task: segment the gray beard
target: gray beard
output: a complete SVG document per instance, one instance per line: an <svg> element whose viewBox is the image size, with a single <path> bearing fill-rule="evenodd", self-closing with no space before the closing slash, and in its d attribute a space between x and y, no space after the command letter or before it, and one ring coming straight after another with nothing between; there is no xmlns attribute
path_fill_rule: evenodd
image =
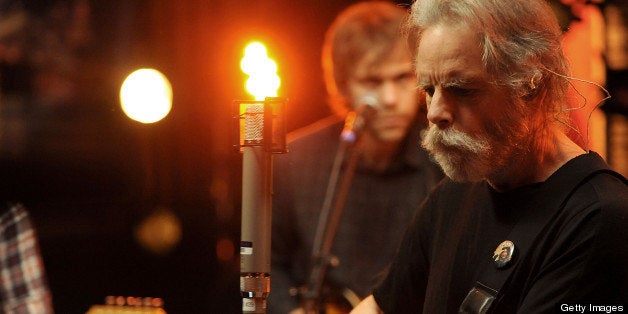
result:
<svg viewBox="0 0 628 314"><path fill-rule="evenodd" d="M478 182L486 178L495 168L491 161L492 151L492 147L488 138L484 137L473 137L464 133L451 128L442 130L434 125L430 125L428 129L423 132L422 146L431 153L436 161L441 167L446 175L454 181L465 182Z"/></svg>

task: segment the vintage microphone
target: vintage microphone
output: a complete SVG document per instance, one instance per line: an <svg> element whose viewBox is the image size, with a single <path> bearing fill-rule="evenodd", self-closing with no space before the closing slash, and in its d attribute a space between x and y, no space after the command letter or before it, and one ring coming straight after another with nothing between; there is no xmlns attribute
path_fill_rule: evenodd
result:
<svg viewBox="0 0 628 314"><path fill-rule="evenodd" d="M285 102L279 98L268 98L263 101L241 102L239 107L240 141L239 146L243 155L241 240L240 251L241 264L240 269L240 287L242 298L242 313L266 313L266 300L270 291L272 200L272 154L286 152L284 108Z"/></svg>
<svg viewBox="0 0 628 314"><path fill-rule="evenodd" d="M307 314L319 313L319 303L328 267L335 265L338 261L332 256L331 251L344 208L345 204L359 158L359 152L354 149L368 123L377 112L378 100L377 95L367 94L358 99L354 106L355 110L346 115L344 127L340 135L340 143L336 153L329 180L314 239L311 258L312 262L311 269L305 286L300 289L301 296L303 300L302 306ZM346 167L342 168L346 161Z"/></svg>

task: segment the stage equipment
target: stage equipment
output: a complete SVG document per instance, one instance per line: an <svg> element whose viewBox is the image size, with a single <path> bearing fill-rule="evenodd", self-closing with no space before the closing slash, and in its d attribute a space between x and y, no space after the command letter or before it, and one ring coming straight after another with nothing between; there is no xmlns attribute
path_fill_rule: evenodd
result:
<svg viewBox="0 0 628 314"><path fill-rule="evenodd" d="M376 114L378 102L376 97L370 94L361 97L354 107L356 109L350 112L345 119L345 124L340 136L340 143L336 153L330 176L322 209L320 214L313 245L311 260L312 266L305 286L300 288L300 296L303 301L303 306L307 314L319 313L323 307L322 292L328 267L338 265L339 261L332 255L331 251L351 184L359 158L359 150L355 149L359 143L360 138L372 117Z"/></svg>
<svg viewBox="0 0 628 314"><path fill-rule="evenodd" d="M270 291L272 201L272 155L287 152L286 142L285 105L287 100L280 98L269 98L262 101L236 101L236 109L238 113L233 116L237 119L239 143L236 145L243 155L241 243L240 248L240 287L242 298L242 313L266 313L266 300Z"/></svg>

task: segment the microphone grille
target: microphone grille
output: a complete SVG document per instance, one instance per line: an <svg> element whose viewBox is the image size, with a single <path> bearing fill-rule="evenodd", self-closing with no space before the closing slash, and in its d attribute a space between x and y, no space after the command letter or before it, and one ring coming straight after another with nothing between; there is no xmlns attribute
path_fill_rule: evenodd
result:
<svg viewBox="0 0 628 314"><path fill-rule="evenodd" d="M247 142L260 142L263 140L264 132L264 104L247 104L245 113L244 134L244 140Z"/></svg>

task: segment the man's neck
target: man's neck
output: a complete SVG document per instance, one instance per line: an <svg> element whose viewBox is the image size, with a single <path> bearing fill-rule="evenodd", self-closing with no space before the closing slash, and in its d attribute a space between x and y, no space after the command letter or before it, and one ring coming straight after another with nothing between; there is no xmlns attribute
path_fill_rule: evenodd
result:
<svg viewBox="0 0 628 314"><path fill-rule="evenodd" d="M359 148L362 154L362 160L365 166L379 172L386 170L394 159L400 148L400 142L383 142L371 136L367 132L362 139Z"/></svg>
<svg viewBox="0 0 628 314"><path fill-rule="evenodd" d="M550 130L548 138L533 145L532 149L527 153L512 159L506 167L507 171L494 174L487 180L492 187L499 191L507 191L522 186L545 181L562 166L570 160L586 152L583 149L567 137L564 133L559 130Z"/></svg>

